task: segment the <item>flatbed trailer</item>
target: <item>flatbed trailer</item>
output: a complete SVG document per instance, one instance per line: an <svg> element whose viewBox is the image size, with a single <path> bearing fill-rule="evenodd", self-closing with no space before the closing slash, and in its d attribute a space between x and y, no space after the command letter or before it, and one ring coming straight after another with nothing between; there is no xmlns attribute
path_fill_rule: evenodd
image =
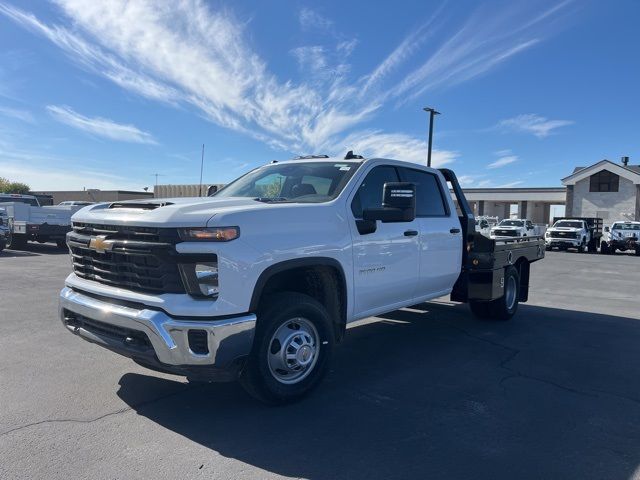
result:
<svg viewBox="0 0 640 480"><path fill-rule="evenodd" d="M449 185L459 209L459 216L466 244L463 252L461 272L450 296L452 301L469 303L472 312L480 317L509 318L513 313L504 311L504 307L513 304L513 308L517 308L517 304L528 300L530 269L531 263L545 258L545 243L542 236L537 236L491 239L475 231L475 218L454 173L447 169L440 169ZM515 290L516 297L513 302L508 298L510 289L508 283L510 278L517 278L518 284ZM513 275L514 270L518 275Z"/></svg>

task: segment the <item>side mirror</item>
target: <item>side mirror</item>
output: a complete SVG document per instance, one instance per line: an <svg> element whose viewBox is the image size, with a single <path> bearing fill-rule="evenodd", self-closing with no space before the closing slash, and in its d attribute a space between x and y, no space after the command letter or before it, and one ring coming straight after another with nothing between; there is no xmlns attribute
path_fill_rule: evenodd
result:
<svg viewBox="0 0 640 480"><path fill-rule="evenodd" d="M218 189L217 185L212 185L208 187L207 192L207 196L211 196L216 193L217 193Z"/></svg>
<svg viewBox="0 0 640 480"><path fill-rule="evenodd" d="M370 221L380 220L384 223L410 222L415 219L416 209L415 205L416 199L416 189L415 184L407 182L389 182L384 184L383 191L383 198L382 207L365 209L363 212L363 219Z"/></svg>
<svg viewBox="0 0 640 480"><path fill-rule="evenodd" d="M604 232L608 232L606 233L610 232L610 228L609 226L605 226L604 228Z"/></svg>

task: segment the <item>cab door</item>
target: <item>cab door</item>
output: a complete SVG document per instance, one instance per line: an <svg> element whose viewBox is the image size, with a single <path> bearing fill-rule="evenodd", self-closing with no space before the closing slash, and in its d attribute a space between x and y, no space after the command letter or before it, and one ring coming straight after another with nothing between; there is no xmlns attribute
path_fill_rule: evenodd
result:
<svg viewBox="0 0 640 480"><path fill-rule="evenodd" d="M383 187L386 182L398 182L399 178L396 167L387 165L380 165L372 168L361 182L354 195L350 204L351 227L353 243L354 277L354 317L361 318L402 306L410 304L414 298L419 269L419 238L420 228L418 219L411 222L389 223L376 222L375 232L366 232L358 229L358 221L362 219L362 213L364 209L382 206Z"/></svg>
<svg viewBox="0 0 640 480"><path fill-rule="evenodd" d="M402 167L398 169L402 181L414 183L416 187L416 219L420 233L419 238L419 276L416 295L417 299L433 298L437 296L448 294L451 290L460 273L462 258L462 233L459 219L453 206L445 195L443 183L435 171L429 171Z"/></svg>

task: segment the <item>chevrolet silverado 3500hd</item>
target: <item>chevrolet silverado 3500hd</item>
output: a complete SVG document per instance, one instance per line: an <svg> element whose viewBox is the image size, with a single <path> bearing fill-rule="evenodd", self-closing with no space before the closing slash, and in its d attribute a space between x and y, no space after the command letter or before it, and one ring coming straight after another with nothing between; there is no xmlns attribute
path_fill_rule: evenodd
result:
<svg viewBox="0 0 640 480"><path fill-rule="evenodd" d="M468 302L475 316L507 320L528 297L530 263L544 258L544 241L539 238L492 240L474 232L474 218L453 172L396 160L354 158L348 155L346 159L312 158L276 162L254 169L208 198L186 198L120 202L87 206L73 216L73 230L66 237L74 267L60 295L59 316L67 329L86 340L104 346L151 369L205 381L239 379L248 392L268 404L293 401L311 390L325 374L335 344L341 341L350 322L448 295L455 301ZM449 188L458 201L459 216Z"/></svg>

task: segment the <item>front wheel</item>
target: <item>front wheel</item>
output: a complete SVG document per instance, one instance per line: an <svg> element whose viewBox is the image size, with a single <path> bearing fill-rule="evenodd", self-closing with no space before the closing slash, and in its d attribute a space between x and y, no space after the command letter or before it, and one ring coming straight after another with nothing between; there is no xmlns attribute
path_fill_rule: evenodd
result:
<svg viewBox="0 0 640 480"><path fill-rule="evenodd" d="M240 376L240 383L250 395L265 403L272 404L283 404L298 400L311 391L320 381L327 371L334 344L333 325L331 318L324 306L310 296L292 292L275 295L260 308L253 347L246 364Z"/></svg>

